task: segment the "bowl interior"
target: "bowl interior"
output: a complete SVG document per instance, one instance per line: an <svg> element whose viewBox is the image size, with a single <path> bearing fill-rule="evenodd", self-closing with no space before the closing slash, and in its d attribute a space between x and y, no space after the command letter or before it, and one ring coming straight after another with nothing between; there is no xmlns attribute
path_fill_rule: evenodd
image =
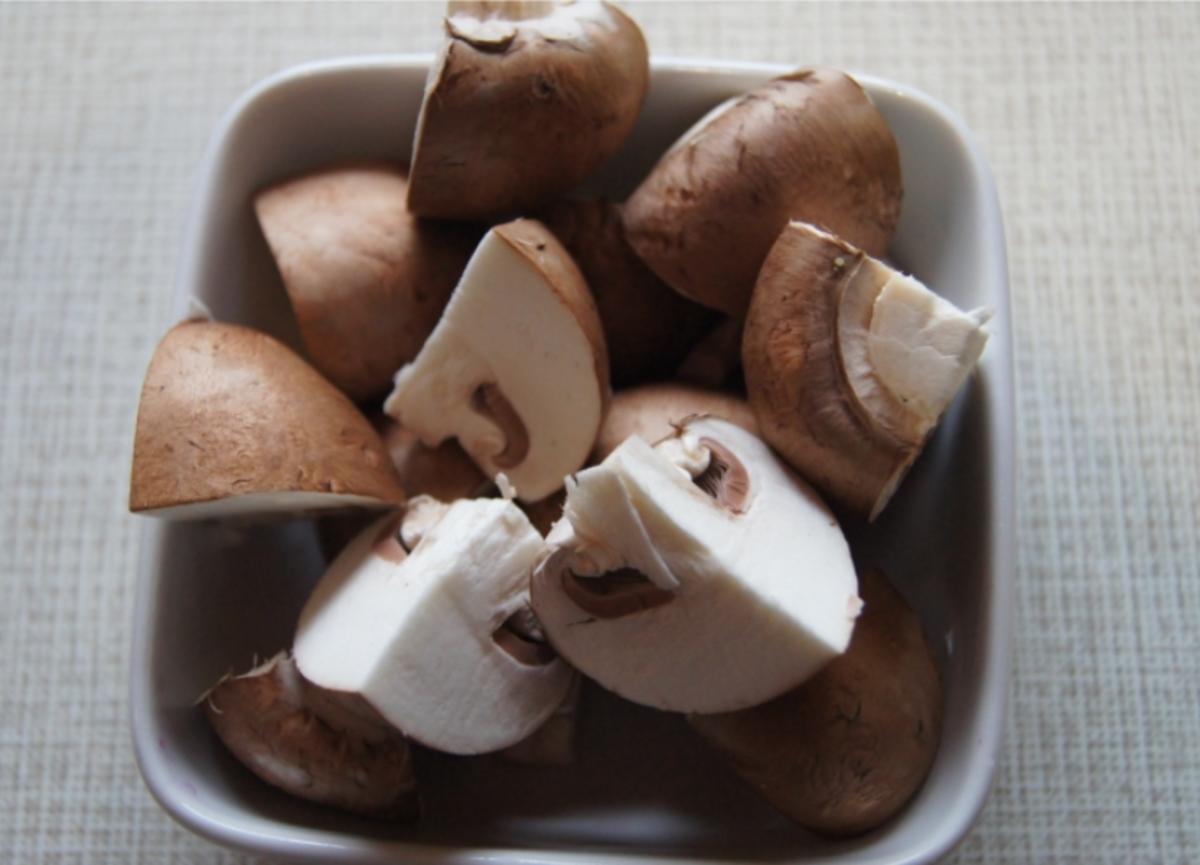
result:
<svg viewBox="0 0 1200 865"><path fill-rule="evenodd" d="M907 198L891 257L961 307L988 305L997 312L986 356L888 510L875 525L846 525L859 563L881 565L921 613L943 672L947 695L944 738L931 777L901 817L863 838L835 843L817 839L776 815L693 737L681 719L616 701L595 687L585 690L579 764L569 770L512 766L492 759L422 755L419 767L429 817L413 829L382 826L298 802L260 783L224 752L194 704L219 676L288 646L299 608L323 569L312 526L305 521L241 529L194 523L147 525L137 614L133 688L135 744L146 781L167 810L184 824L225 844L277 855L371 861L403 855L412 860L529 850L687 857L790 860L923 861L944 852L966 831L985 793L995 755L1006 675L1011 535L1012 397L1003 240L989 177L960 125L935 102L895 85L862 77L900 143ZM251 211L251 194L270 183L341 160L373 158L407 159L428 59L365 58L307 66L266 81L234 106L214 141L185 252L178 297L181 315L189 295L199 298L217 318L259 327L299 346L285 295ZM663 62L655 67L648 101L630 143L589 185L589 190L623 198L676 137L711 106L766 79L778 69Z"/></svg>

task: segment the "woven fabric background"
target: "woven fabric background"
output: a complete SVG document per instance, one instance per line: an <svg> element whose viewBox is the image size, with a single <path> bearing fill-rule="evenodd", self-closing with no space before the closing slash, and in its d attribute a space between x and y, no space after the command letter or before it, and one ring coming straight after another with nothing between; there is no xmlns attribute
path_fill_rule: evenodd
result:
<svg viewBox="0 0 1200 865"><path fill-rule="evenodd" d="M954 857L958 863L1180 863L1200 861L1200 284L1200 5L823 5L630 3L656 53L845 66L909 82L950 103L977 133L994 168L1006 216L1017 334L1019 486L1018 604L1008 733L991 799L976 829ZM160 812L140 782L129 743L127 689L138 522L124 512L132 424L140 377L163 328L201 152L219 116L242 90L269 72L300 61L350 53L432 50L439 37L438 5L0 5L0 670L0 857L16 862L242 862L183 831Z"/></svg>

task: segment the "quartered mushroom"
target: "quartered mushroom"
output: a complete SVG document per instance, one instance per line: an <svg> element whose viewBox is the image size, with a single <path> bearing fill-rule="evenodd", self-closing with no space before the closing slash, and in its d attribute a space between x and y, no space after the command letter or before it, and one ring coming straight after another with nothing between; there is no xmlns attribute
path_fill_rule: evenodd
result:
<svg viewBox="0 0 1200 865"><path fill-rule="evenodd" d="M415 134L408 200L411 211L426 218L481 219L519 215L547 204L585 178L617 151L631 131L648 90L648 50L638 25L615 5L589 0L574 3L526 2L451 2L445 24L447 38L430 71Z"/></svg>
<svg viewBox="0 0 1200 865"><path fill-rule="evenodd" d="M600 465L577 473L568 484L564 519L555 526L530 586L534 608L552 645L579 670L623 697L660 709L689 712L719 712L755 705L792 688L846 648L858 609L856 579L847 544L836 521L813 491L793 475L758 438L730 423L714 419L692 419L656 448L633 436Z"/></svg>
<svg viewBox="0 0 1200 865"><path fill-rule="evenodd" d="M244 674L222 678L203 698L206 714L214 731L234 756L262 780L294 796L366 816L392 820L414 820L418 815L417 787L407 740L365 706L357 705L305 682L288 653L281 653Z"/></svg>
<svg viewBox="0 0 1200 865"><path fill-rule="evenodd" d="M406 499L378 434L350 400L283 344L265 334L242 326L210 321L187 321L171 329L156 348L143 384L135 434L129 510L174 520L331 510L354 506L380 508L398 505Z"/></svg>
<svg viewBox="0 0 1200 865"><path fill-rule="evenodd" d="M801 219L825 226L877 256L884 254L899 217L902 189L898 148L887 123L858 83L841 71L815 68L782 76L719 106L699 121L669 150L623 206L626 235L634 250L663 280L685 296L737 318L745 314L759 269L788 219Z"/></svg>
<svg viewBox="0 0 1200 865"><path fill-rule="evenodd" d="M809 829L834 836L867 832L896 814L918 790L931 769L940 739L943 699L941 682L918 616L880 571L873 570L863 573L860 584L864 608L847 651L798 688L763 705L733 713L691 716L688 723L728 758L736 770L784 814Z"/></svg>
<svg viewBox="0 0 1200 865"><path fill-rule="evenodd" d="M761 271L746 325L742 352L749 398L764 438L810 482L846 507L873 518L884 508L980 356L986 343L987 310L962 311L918 282L838 238L806 223L792 222L779 237Z"/></svg>
<svg viewBox="0 0 1200 865"><path fill-rule="evenodd" d="M545 643L528 604L528 576L544 541L514 504L501 499L474 499L423 509L418 527L388 516L367 529L339 556L316 587L300 617L294 647L297 667L309 681L331 691L360 697L392 725L422 744L449 753L472 754L499 750L520 741L537 729L559 707L570 686L572 671Z"/></svg>
<svg viewBox="0 0 1200 865"><path fill-rule="evenodd" d="M270 187L256 196L255 211L282 278L309 357L315 367L357 402L386 393L396 368L413 359L436 324L482 231L471 227L433 223L416 219L406 207L407 182L402 168L380 163L366 163L323 170Z"/></svg>
<svg viewBox="0 0 1200 865"><path fill-rule="evenodd" d="M564 476L583 465L595 439L609 394L607 353L596 310L581 273L558 241L538 221L518 220L490 230L474 254L439 323L415 361L396 373L394 388L383 409L432 448L453 436L490 479L504 472L521 500L532 503L561 488Z"/></svg>
<svg viewBox="0 0 1200 865"><path fill-rule="evenodd" d="M618 391L614 394L593 448L592 462L602 462L628 438L636 435L652 445L674 434L678 426L691 417L705 415L727 420L752 433L757 433L757 424L749 404L741 397L731 393L706 389L676 382L661 382Z"/></svg>

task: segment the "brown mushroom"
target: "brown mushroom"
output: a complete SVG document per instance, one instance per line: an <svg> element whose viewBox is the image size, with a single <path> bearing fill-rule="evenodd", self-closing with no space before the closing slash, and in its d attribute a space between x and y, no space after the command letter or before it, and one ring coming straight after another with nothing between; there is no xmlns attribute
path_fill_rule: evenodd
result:
<svg viewBox="0 0 1200 865"><path fill-rule="evenodd" d="M898 220L902 192L898 149L887 123L855 80L837 70L817 69L787 74L724 104L702 119L666 154L624 205L623 215L628 242L654 272L681 294L737 318L745 314L760 266L788 219L801 219L821 225L878 256L883 255Z"/></svg>
<svg viewBox="0 0 1200 865"><path fill-rule="evenodd" d="M424 217L456 219L492 219L525 213L546 205L585 178L617 151L632 130L648 87L648 52L643 36L631 18L611 4L589 0L577 3L531 2L451 2L445 22L447 38L431 69L415 135L408 199L410 211Z"/></svg>
<svg viewBox="0 0 1200 865"><path fill-rule="evenodd" d="M830 835L851 835L871 830L897 813L920 788L934 761L941 733L943 697L941 682L918 617L880 571L870 569L859 577L864 607L846 652L832 661L800 687L765 704L733 713L689 716L690 725L729 759L736 771L788 817L813 831Z"/></svg>
<svg viewBox="0 0 1200 865"><path fill-rule="evenodd" d="M414 358L433 329L482 231L469 227L418 220L406 210L406 173L398 166L374 163L327 169L279 184L257 194L255 211L281 275L308 354L314 366L356 402L384 394L396 370Z"/></svg>
<svg viewBox="0 0 1200 865"><path fill-rule="evenodd" d="M846 242L798 221L785 228L763 266L747 318L743 344L743 359L749 398L764 438L810 482L851 510L873 518L884 508L979 357L987 341L985 309L964 313L913 279L898 272Z"/></svg>
<svg viewBox="0 0 1200 865"><path fill-rule="evenodd" d="M378 434L350 400L283 344L263 333L237 325L206 321L187 321L171 329L157 347L144 380L135 433L129 509L173 520L269 513L297 513L359 506L377 508L401 505L405 497Z"/></svg>
<svg viewBox="0 0 1200 865"><path fill-rule="evenodd" d="M263 781L300 798L373 818L402 821L416 820L419 808L410 750L404 737L375 714L365 703L348 703L346 696L320 689L303 680L289 654L283 652L245 674L222 679L203 698L205 711L213 730L233 755Z"/></svg>
<svg viewBox="0 0 1200 865"><path fill-rule="evenodd" d="M418 436L427 447L436 447L452 436L490 479L505 474L523 503L541 500L561 488L564 477L584 464L594 440L610 395L606 347L596 308L579 269L557 239L538 221L521 219L491 229L481 241L443 315L418 357L396 374L394 390L384 404L385 411Z"/></svg>

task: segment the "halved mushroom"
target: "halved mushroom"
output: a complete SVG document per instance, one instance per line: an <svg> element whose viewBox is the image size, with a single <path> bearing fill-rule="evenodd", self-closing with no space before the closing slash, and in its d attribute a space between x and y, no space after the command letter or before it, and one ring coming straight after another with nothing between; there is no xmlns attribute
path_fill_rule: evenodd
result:
<svg viewBox="0 0 1200 865"><path fill-rule="evenodd" d="M206 714L216 734L237 759L264 781L297 797L366 816L392 820L413 820L418 816L419 808L409 746L404 737L363 706L345 705L339 697L305 683L288 653L281 653L246 673L222 679L203 698Z"/></svg>
<svg viewBox="0 0 1200 865"><path fill-rule="evenodd" d="M628 438L635 435L652 444L674 434L677 427L690 417L701 415L721 418L757 435L757 424L749 404L737 395L674 382L651 384L616 392L602 424L590 459L595 463L602 462Z"/></svg>
<svg viewBox="0 0 1200 865"><path fill-rule="evenodd" d="M445 22L447 38L430 72L416 130L408 196L410 211L424 217L459 219L490 219L527 213L548 203L581 181L617 151L632 130L648 87L648 54L644 38L633 19L607 2L451 2Z"/></svg>
<svg viewBox="0 0 1200 865"><path fill-rule="evenodd" d="M317 586L301 614L294 649L297 667L310 682L331 691L360 697L384 718L411 738L438 750L461 754L485 753L513 745L537 729L564 699L573 673L529 625L528 576L544 541L513 503L495 498L456 501L433 523L424 525L410 555L400 541L398 519L390 516L370 527L339 556Z"/></svg>
<svg viewBox="0 0 1200 865"><path fill-rule="evenodd" d="M764 438L811 483L854 511L874 517L882 511L981 354L988 338L983 326L990 314L985 309L964 313L913 279L891 268L844 241L807 224L794 222L783 231L762 269L747 320L742 350L749 397Z"/></svg>
<svg viewBox="0 0 1200 865"><path fill-rule="evenodd" d="M402 504L405 498L379 436L352 402L293 352L267 334L236 325L207 321L185 321L168 332L155 351L143 384L135 434L129 510L172 519L194 519L268 513L294 513L360 506L378 508Z"/></svg>
<svg viewBox="0 0 1200 865"><path fill-rule="evenodd" d="M941 682L918 617L881 572L866 571L859 580L865 607L847 650L800 687L768 703L735 713L691 716L688 721L709 742L729 758L737 772L787 816L811 830L830 835L858 834L876 827L898 812L920 787L931 768L940 740L943 700Z"/></svg>
<svg viewBox="0 0 1200 865"><path fill-rule="evenodd" d="M670 711L717 712L758 704L798 684L846 647L858 610L855 575L847 544L836 521L815 494L788 470L758 438L734 425L717 419L691 419L655 449L633 436L598 466L580 472L568 482L565 518L554 527L530 587L534 608L552 645L572 664L605 687L635 702Z"/></svg>
<svg viewBox="0 0 1200 865"><path fill-rule="evenodd" d="M566 251L540 222L518 220L490 230L474 254L439 323L416 360L396 373L394 389L383 409L432 448L452 436L490 478L504 472L524 502L538 501L561 487L563 477L583 465L595 439L609 393L607 355L596 309L581 274Z"/></svg>
<svg viewBox="0 0 1200 865"><path fill-rule="evenodd" d="M316 368L357 402L385 393L397 368L414 358L436 323L482 231L473 228L419 221L406 210L407 181L400 167L376 163L331 168L279 184L257 194L255 212L279 269L308 354Z"/></svg>
<svg viewBox="0 0 1200 865"><path fill-rule="evenodd" d="M650 268L681 294L738 318L745 314L760 266L789 218L823 225L877 256L884 254L899 215L902 192L898 148L887 123L857 82L838 70L816 69L787 74L718 107L689 130L666 154L624 205L624 222L629 243Z"/></svg>
<svg viewBox="0 0 1200 865"><path fill-rule="evenodd" d="M596 302L610 358L612 382L615 388L670 376L691 348L701 339L718 316L710 310L691 301L666 286L636 255L626 241L618 205L604 200L562 201L547 212L544 222L578 263Z"/></svg>

